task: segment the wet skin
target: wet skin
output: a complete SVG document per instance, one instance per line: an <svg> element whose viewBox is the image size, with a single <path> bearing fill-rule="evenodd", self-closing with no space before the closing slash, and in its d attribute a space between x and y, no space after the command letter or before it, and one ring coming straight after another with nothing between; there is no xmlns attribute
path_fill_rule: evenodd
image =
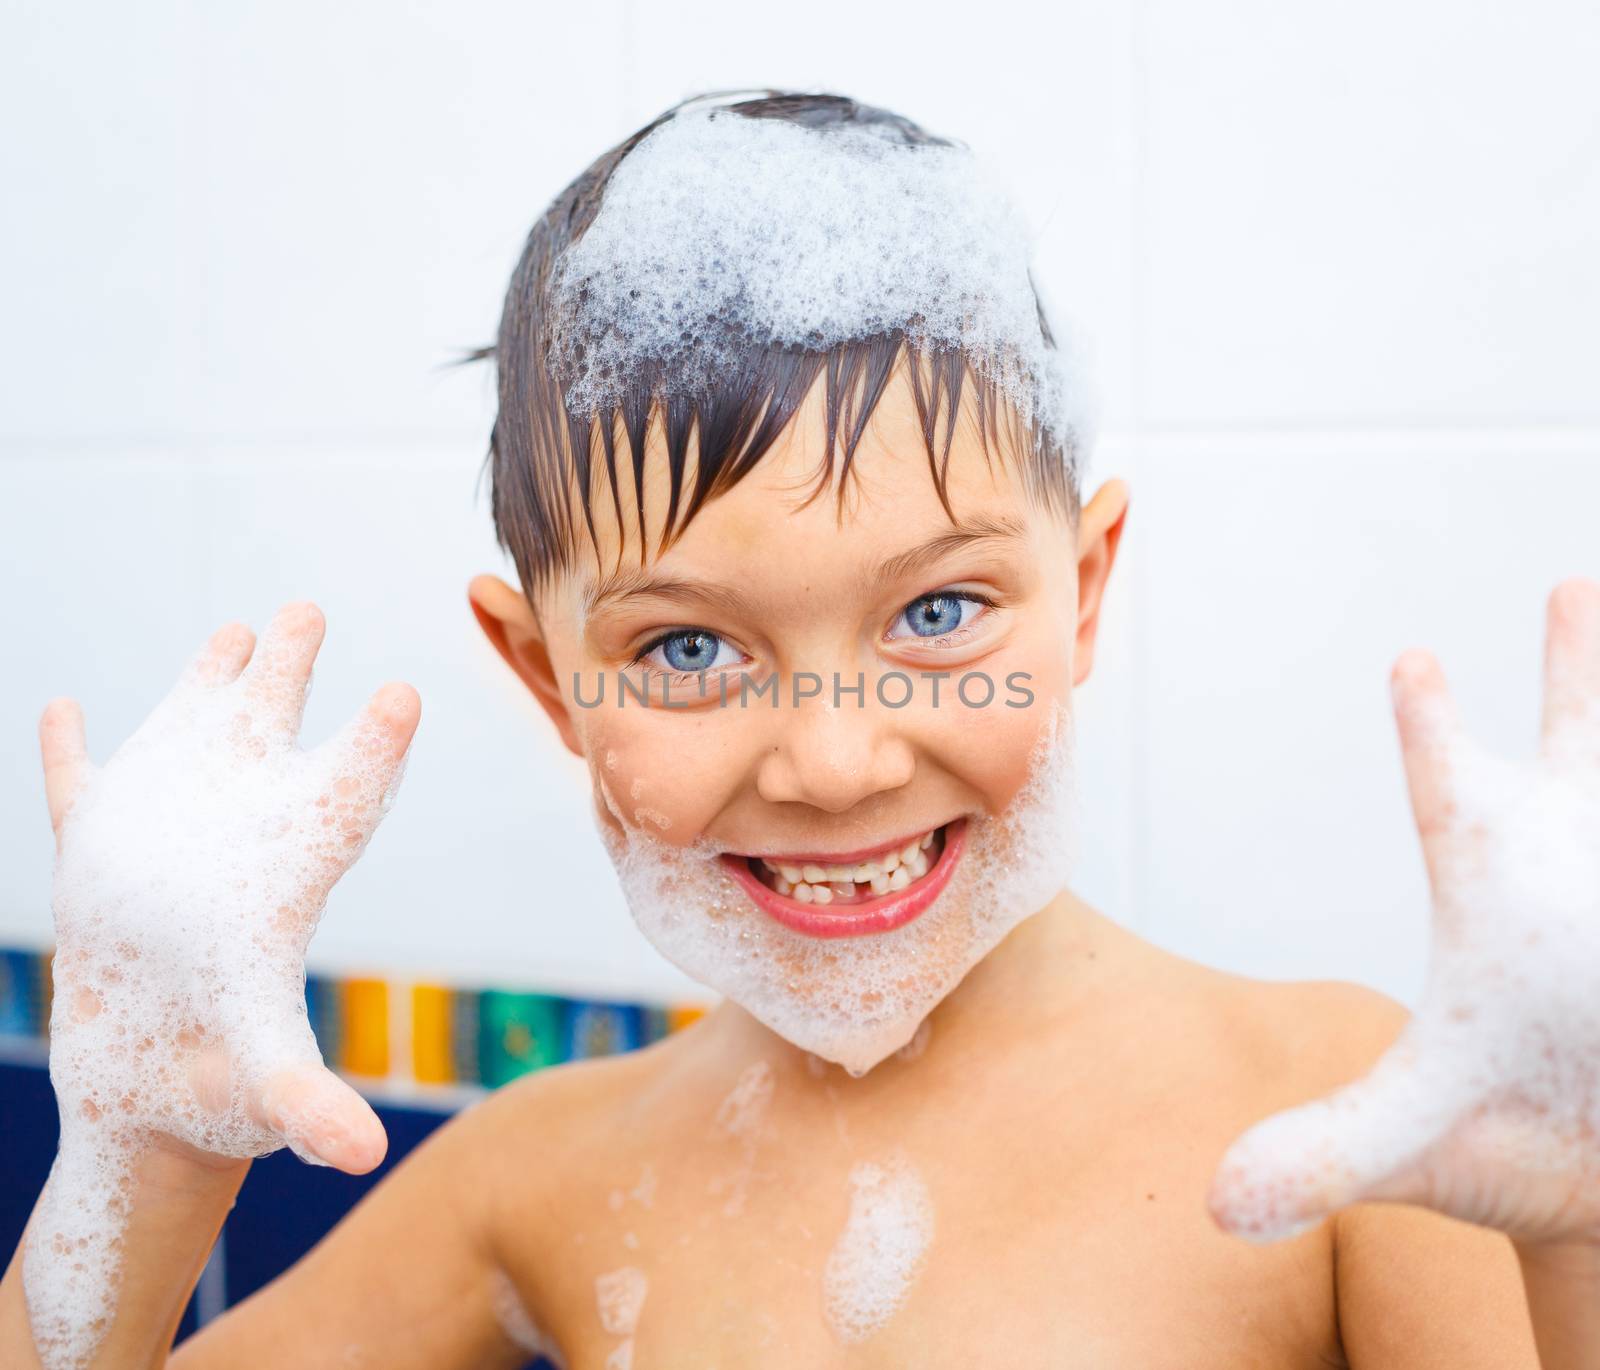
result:
<svg viewBox="0 0 1600 1370"><path fill-rule="evenodd" d="M1251 1122L1360 1076L1400 1032L1405 1011L1379 994L1342 983L1265 984L1219 973L1162 952L1065 892L1014 929L930 1015L919 1055L891 1058L860 1080L810 1057L728 1002L691 1028L632 1056L547 1069L503 1090L443 1128L297 1268L178 1351L179 1367L277 1355L308 1364L517 1365L524 1359L493 1310L494 1279L503 1271L572 1367L602 1367L624 1340L600 1325L594 1281L631 1265L650 1285L632 1349L635 1367L695 1365L1229 1367L1536 1366L1516 1257L1504 1236L1417 1208L1360 1203L1289 1242L1257 1247L1220 1232L1206 1209L1207 1187L1223 1151ZM697 628L731 644L737 658L779 670L971 669L1028 671L1039 700L1067 703L1090 672L1101 601L1127 512L1127 488L1112 480L1086 504L1076 528L1032 509L963 429L955 443L950 490L957 516L1014 520L1018 538L969 544L894 581L874 574L879 561L946 531L906 392L891 385L857 459L861 479L841 522L828 495L802 508L821 449L815 398L757 471L708 506L652 571L741 591L742 609L713 592L584 611L585 592L621 551L637 556L597 497L602 554L530 606L518 591L487 575L470 587L478 621L588 767L597 821L744 852L851 849L1011 800L1033 735L1025 712L805 708L762 713L576 709L572 674L622 668L663 631ZM931 1194L935 1235L903 1308L869 1340L846 1348L828 1330L821 1274L848 1212L852 1166L897 1155L915 1168ZM958 640L937 646L896 637L897 617L921 595L979 589L998 606ZM770 1103L752 1126L730 1132L723 1104L753 1069L771 1083ZM664 503L653 460L644 501L655 522Z"/></svg>

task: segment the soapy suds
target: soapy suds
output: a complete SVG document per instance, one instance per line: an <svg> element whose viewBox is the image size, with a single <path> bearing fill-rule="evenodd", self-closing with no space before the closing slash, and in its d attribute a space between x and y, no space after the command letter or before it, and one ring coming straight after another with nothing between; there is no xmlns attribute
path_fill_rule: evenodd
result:
<svg viewBox="0 0 1600 1370"><path fill-rule="evenodd" d="M764 1061L756 1061L742 1071L733 1089L722 1101L715 1116L715 1123L718 1129L729 1136L742 1141L752 1141L759 1133L775 1091L775 1082L770 1065Z"/></svg>
<svg viewBox="0 0 1600 1370"><path fill-rule="evenodd" d="M596 1278L596 1301L599 1318L604 1331L611 1335L630 1336L635 1332L648 1291L648 1278L639 1267L625 1266Z"/></svg>
<svg viewBox="0 0 1600 1370"><path fill-rule="evenodd" d="M639 1179L631 1190L613 1189L608 1196L608 1205L612 1212L620 1212L630 1199L647 1208L653 1208L657 1183L657 1176L654 1166L647 1163L642 1168Z"/></svg>
<svg viewBox="0 0 1600 1370"><path fill-rule="evenodd" d="M775 1089L775 1081L770 1064L757 1060L741 1072L733 1090L721 1101L714 1119L714 1128L720 1138L734 1141L738 1151L737 1164L730 1174L714 1177L708 1183L708 1193L713 1197L725 1196L721 1209L725 1216L736 1217L743 1211L755 1167L756 1156Z"/></svg>
<svg viewBox="0 0 1600 1370"><path fill-rule="evenodd" d="M503 1271L496 1269L491 1276L491 1307L497 1322L513 1344L533 1356L547 1359L559 1370L563 1370L564 1363L559 1347L534 1322L512 1281Z"/></svg>
<svg viewBox="0 0 1600 1370"><path fill-rule="evenodd" d="M1027 780L1004 812L969 815L966 848L945 888L917 918L890 931L845 938L815 939L778 923L760 910L717 861L719 846L706 838L675 848L640 828L600 829L632 915L653 946L690 976L731 999L790 1042L860 1075L909 1042L931 1009L1023 919L1040 910L1069 883L1075 833L1070 713L1054 700L1031 753Z"/></svg>
<svg viewBox="0 0 1600 1370"><path fill-rule="evenodd" d="M680 394L701 391L751 343L822 348L902 329L917 345L957 348L989 372L1025 421L1033 418L1067 452L1087 450L1092 422L1082 366L1054 321L1059 349L1046 346L1029 269L1030 231L1002 183L965 147L906 143L880 126L848 126L820 129L701 105L682 110L648 135L615 168L596 219L555 265L550 289L551 357L556 375L566 378L565 403L573 415L610 409L641 365L662 363L666 389Z"/></svg>
<svg viewBox="0 0 1600 1370"><path fill-rule="evenodd" d="M1394 1045L1367 1076L1325 1099L1267 1118L1229 1148L1213 1182L1210 1205L1220 1224L1241 1235L1265 1242L1292 1236L1343 1205L1366 1198L1422 1202L1464 1219L1537 1238L1576 1222L1600 1223L1600 1161L1593 1139L1600 1131L1600 725L1600 590L1586 602L1574 591L1552 619L1544 744L1538 761L1517 763L1486 753L1466 735L1447 694L1396 675L1396 702L1412 775L1422 777L1419 814L1433 885L1433 942L1423 998ZM1588 613L1588 636L1561 617L1580 620Z"/></svg>
<svg viewBox="0 0 1600 1370"><path fill-rule="evenodd" d="M849 1174L852 1191L847 1221L825 1265L823 1291L826 1318L838 1339L847 1343L861 1342L883 1326L905 1302L933 1237L933 1207L925 1184L903 1156L882 1164L860 1163Z"/></svg>
<svg viewBox="0 0 1600 1370"><path fill-rule="evenodd" d="M932 1027L931 1018L925 1018L918 1026L909 1041L896 1051L895 1055L899 1060L914 1061L920 1058L926 1051L932 1035Z"/></svg>
<svg viewBox="0 0 1600 1370"><path fill-rule="evenodd" d="M392 801L401 773L383 758L389 744L366 711L334 739L308 752L297 743L305 680L304 635L279 615L239 674L248 637L220 634L192 661L173 690L101 769L90 766L61 827L52 898L57 942L49 1067L62 1121L59 1151L27 1235L24 1287L37 1348L46 1370L71 1370L88 1362L113 1314L136 1161L153 1133L163 1133L217 1156L263 1156L290 1142L301 1155L329 1120L312 1104L290 1113L274 1080L287 1067L322 1068L304 1001L304 954L331 886L359 855ZM253 1116L248 1102L258 1096L266 1119Z"/></svg>

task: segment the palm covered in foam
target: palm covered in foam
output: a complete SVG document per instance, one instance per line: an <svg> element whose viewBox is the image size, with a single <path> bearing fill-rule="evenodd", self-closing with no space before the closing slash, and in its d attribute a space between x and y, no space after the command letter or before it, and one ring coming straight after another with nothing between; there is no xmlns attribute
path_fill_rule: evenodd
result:
<svg viewBox="0 0 1600 1370"><path fill-rule="evenodd" d="M306 692L324 624L316 606L298 603L278 613L258 643L243 624L216 633L146 720L101 769L87 758L81 713L71 700L53 700L39 724L47 793L57 845L52 898L56 930L50 1064L61 1116L61 1148L28 1232L24 1280L36 1345L50 1369L84 1365L109 1325L119 1266L119 1238L141 1154L154 1147L217 1164L290 1146L303 1157L359 1174L381 1161L386 1143L380 1122L359 1095L323 1065L305 1012L303 956L329 891L362 851L391 801L419 715L417 693L405 684L387 685L335 738L307 753L297 743Z"/></svg>
<svg viewBox="0 0 1600 1370"><path fill-rule="evenodd" d="M348 1170L365 1169L382 1157L382 1128L357 1095L323 1067L303 1007L304 953L330 890L361 852L391 799L420 710L409 685L385 686L335 738L308 753L296 744L311 668L323 634L323 618L312 604L286 606L256 644L249 629L235 623L215 634L136 733L99 769L86 758L81 714L70 700L53 701L41 722L41 740L57 851L53 895L57 937L51 1069L66 1127L141 1128L223 1155L256 1155L285 1143Z"/></svg>
<svg viewBox="0 0 1600 1370"><path fill-rule="evenodd" d="M1213 1180L1209 1206L1219 1225L1263 1241L1289 1235L1340 1207L1361 1200L1409 1201L1534 1242L1600 1239L1600 585L1571 580L1551 595L1548 617L1542 742L1536 761L1515 763L1489 754L1466 737L1436 662L1420 651L1402 657L1394 673L1395 706L1412 803L1433 892L1433 944L1427 982L1419 1009L1368 1075L1331 1095L1264 1120L1233 1143Z"/></svg>

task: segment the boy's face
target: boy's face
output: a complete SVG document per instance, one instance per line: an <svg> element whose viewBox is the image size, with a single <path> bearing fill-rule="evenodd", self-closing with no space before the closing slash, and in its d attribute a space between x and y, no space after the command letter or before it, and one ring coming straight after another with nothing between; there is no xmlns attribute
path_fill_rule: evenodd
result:
<svg viewBox="0 0 1600 1370"><path fill-rule="evenodd" d="M1100 598L1120 536L1127 491L1114 481L1083 509L1077 528L1031 504L1005 461L986 461L967 399L952 446L947 491L960 527L952 526L936 495L909 385L897 374L878 406L854 459L842 517L832 486L808 504L824 449L821 383L773 448L736 487L706 504L668 552L640 567L636 525L618 529L608 489L592 499L601 552L541 596L537 620L519 594L492 576L473 582L472 601L486 632L547 708L569 747L589 762L597 818L637 921L668 957L795 1042L860 1072L905 1042L929 1009L1020 919L1038 910L1065 882L1071 832L1067 801L1072 691L1090 669ZM665 445L652 432L643 486L646 518L655 548L667 505ZM622 509L636 509L637 495L623 470Z"/></svg>

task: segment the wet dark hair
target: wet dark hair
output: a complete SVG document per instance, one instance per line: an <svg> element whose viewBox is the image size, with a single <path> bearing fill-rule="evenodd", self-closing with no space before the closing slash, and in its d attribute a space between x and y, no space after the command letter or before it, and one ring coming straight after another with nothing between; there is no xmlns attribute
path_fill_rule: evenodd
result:
<svg viewBox="0 0 1600 1370"><path fill-rule="evenodd" d="M970 384L977 403L976 425L987 461L1005 423L1030 497L1073 521L1078 511L1078 453L1070 432L1065 450L1036 420L1025 424L994 381L956 347L915 345L901 329L820 349L751 341L709 388L687 394L672 384L670 363L648 361L631 377L618 404L594 414L569 415L563 399L570 378L554 373L547 306L553 271L564 250L581 238L595 219L617 166L652 131L690 104L748 93L729 90L682 100L596 160L555 199L531 230L510 282L495 343L468 353L461 362L495 359L499 402L485 465L492 473L491 509L498 543L512 557L528 599L575 566L580 518L597 546L592 506L597 455L602 456L618 527L625 530L617 474L617 422L620 418L636 494L641 565L648 559L643 476L646 434L652 421L663 425L670 483L660 551L670 546L707 501L731 488L754 468L793 417L820 373L825 376L825 453L813 499L833 480L835 447L843 434L838 497L842 510L846 478L868 421L902 357L906 361L932 476L942 507L955 522L946 487L948 462L964 384ZM743 117L785 120L812 129L871 126L879 136L896 136L908 145L963 146L930 134L903 116L838 95L769 91L724 106ZM684 489L692 434L699 436L692 488ZM1057 346L1035 288L1039 324L1046 346ZM942 451L936 437L942 404L947 414Z"/></svg>

